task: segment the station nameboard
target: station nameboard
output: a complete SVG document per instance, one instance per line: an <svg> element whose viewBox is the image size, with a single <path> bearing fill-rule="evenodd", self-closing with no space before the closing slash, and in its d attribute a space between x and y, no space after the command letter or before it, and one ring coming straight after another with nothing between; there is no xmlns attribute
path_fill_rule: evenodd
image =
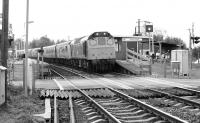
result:
<svg viewBox="0 0 200 123"><path fill-rule="evenodd" d="M136 41L142 41L142 38L140 37L123 37L122 40L123 41L129 42L129 41L133 42L132 41L138 42Z"/></svg>

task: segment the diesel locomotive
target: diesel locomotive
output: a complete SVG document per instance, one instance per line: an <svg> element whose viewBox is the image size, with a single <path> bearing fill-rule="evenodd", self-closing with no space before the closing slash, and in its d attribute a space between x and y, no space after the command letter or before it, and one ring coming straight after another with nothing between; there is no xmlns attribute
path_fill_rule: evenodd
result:
<svg viewBox="0 0 200 123"><path fill-rule="evenodd" d="M66 42L54 45L43 47L43 53L44 61L50 63L57 63L77 68L80 68L88 71L99 72L106 72L112 70L115 64L115 57L116 59L115 50L115 41L113 37L110 33L106 32L95 32L91 34L91 35L78 38L70 42ZM35 48L33 49L29 49L29 57L33 58L37 58L37 53L40 48Z"/></svg>

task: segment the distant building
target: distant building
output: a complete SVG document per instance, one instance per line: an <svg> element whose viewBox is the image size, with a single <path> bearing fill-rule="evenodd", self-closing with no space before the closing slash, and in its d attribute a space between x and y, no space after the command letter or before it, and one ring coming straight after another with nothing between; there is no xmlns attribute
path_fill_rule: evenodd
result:
<svg viewBox="0 0 200 123"><path fill-rule="evenodd" d="M165 42L163 41L159 41L161 42L154 42L154 53L157 54L161 55L165 55L168 57L166 58L171 58L171 51L174 50L179 49L180 47L179 45ZM148 41L144 41L144 43L143 41L141 46L143 47L140 49L143 49L143 51L149 51L149 43ZM151 43L151 48L152 46L152 41Z"/></svg>
<svg viewBox="0 0 200 123"><path fill-rule="evenodd" d="M22 40L16 40L15 43L15 48L16 50L20 50L25 49L25 42Z"/></svg>

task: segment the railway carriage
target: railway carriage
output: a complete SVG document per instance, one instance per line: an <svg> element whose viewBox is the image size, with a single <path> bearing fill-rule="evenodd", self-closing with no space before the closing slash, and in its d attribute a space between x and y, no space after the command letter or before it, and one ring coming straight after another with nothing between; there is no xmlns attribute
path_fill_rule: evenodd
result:
<svg viewBox="0 0 200 123"><path fill-rule="evenodd" d="M34 49L29 49L28 53L29 51L29 57L32 58L37 58L38 56L38 50L42 48L32 48Z"/></svg>
<svg viewBox="0 0 200 123"><path fill-rule="evenodd" d="M44 52L43 53L43 57L46 58L56 58L56 54L55 45L50 45L52 46L43 47Z"/></svg>
<svg viewBox="0 0 200 123"><path fill-rule="evenodd" d="M42 48L34 48L32 51L31 56L36 58L37 56L38 58L38 51Z"/></svg>
<svg viewBox="0 0 200 123"><path fill-rule="evenodd" d="M57 58L68 59L72 58L71 57L71 52L69 42L65 42L63 43L57 44L56 47Z"/></svg>
<svg viewBox="0 0 200 123"><path fill-rule="evenodd" d="M71 59L70 61L71 57L71 49L69 43L70 42L63 42L65 43L56 44L55 48L56 52L55 50L56 54L57 60L58 63L67 65L71 65Z"/></svg>
<svg viewBox="0 0 200 123"><path fill-rule="evenodd" d="M28 49L28 56L30 57L32 54L32 50L34 49Z"/></svg>
<svg viewBox="0 0 200 123"><path fill-rule="evenodd" d="M56 53L56 51L55 46L57 45L53 45L49 46L43 47L44 52L43 53L44 61L49 63L53 63L57 61L56 58L57 58Z"/></svg>

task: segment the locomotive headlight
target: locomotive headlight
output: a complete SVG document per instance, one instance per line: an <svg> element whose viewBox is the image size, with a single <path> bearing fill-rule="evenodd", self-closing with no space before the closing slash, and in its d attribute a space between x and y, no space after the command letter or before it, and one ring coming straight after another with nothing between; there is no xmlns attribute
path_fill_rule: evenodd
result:
<svg viewBox="0 0 200 123"><path fill-rule="evenodd" d="M97 41L95 40L90 40L89 42L91 46L93 46L97 45Z"/></svg>
<svg viewBox="0 0 200 123"><path fill-rule="evenodd" d="M114 44L114 40L110 39L108 39L107 44L109 45L113 45Z"/></svg>

